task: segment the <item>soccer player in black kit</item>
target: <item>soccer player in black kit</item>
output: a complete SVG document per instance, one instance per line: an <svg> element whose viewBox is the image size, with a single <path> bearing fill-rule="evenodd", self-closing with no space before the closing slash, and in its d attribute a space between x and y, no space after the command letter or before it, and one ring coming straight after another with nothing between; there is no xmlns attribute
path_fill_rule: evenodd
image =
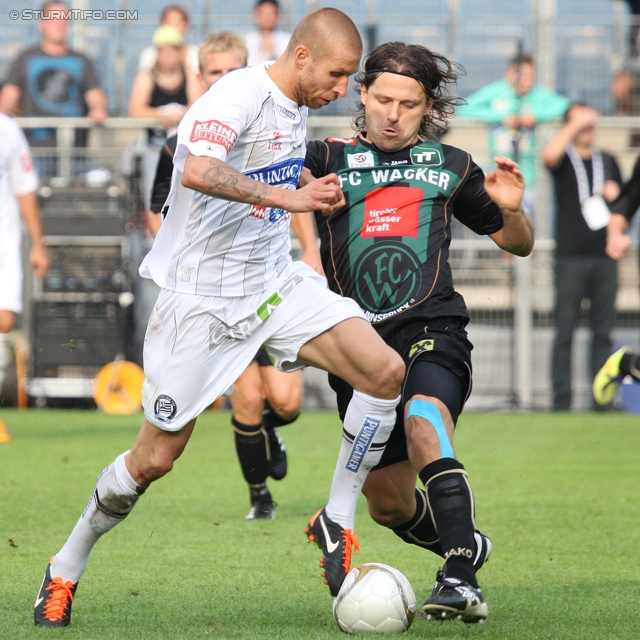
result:
<svg viewBox="0 0 640 640"><path fill-rule="evenodd" d="M476 233L490 236L501 249L522 257L531 254L534 240L533 223L521 206L525 183L516 163L502 157L495 158L497 170L486 176L465 151L435 142L435 136L443 130L458 101L446 92L457 76L455 66L445 58L421 46L395 42L381 45L368 56L358 80L361 97L354 138L333 138L309 144L305 165L316 179L334 172L340 178L347 205L329 217L316 212L323 264L331 290L358 301L379 335L405 359L406 371L396 425L381 460L368 477L363 488L373 520L389 528L407 543L419 545L446 559L432 592L422 607L429 617L440 620L458 618L467 623L483 622L489 611L475 575L492 550L489 538L475 529L473 493L465 469L453 451L453 430L471 389L471 346L465 328L469 318L463 298L454 289L448 257L452 215ZM350 567L332 561L332 540L313 518L305 533L323 549L326 579L334 596ZM353 390L340 379L329 376L343 416ZM415 488L418 475L426 488Z"/></svg>

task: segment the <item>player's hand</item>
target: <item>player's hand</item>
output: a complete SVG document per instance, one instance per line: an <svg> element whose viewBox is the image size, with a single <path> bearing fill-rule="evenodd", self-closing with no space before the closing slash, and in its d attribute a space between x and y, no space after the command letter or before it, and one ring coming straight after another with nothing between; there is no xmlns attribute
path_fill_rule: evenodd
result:
<svg viewBox="0 0 640 640"><path fill-rule="evenodd" d="M32 247L30 254L30 264L36 276L43 277L49 272L50 262L45 247L41 244L37 244Z"/></svg>
<svg viewBox="0 0 640 640"><path fill-rule="evenodd" d="M330 174L310 182L303 187L295 191L290 192L290 204L284 208L293 213L300 213L308 211L320 211L326 215L330 215L338 209L346 205L338 177L334 174Z"/></svg>
<svg viewBox="0 0 640 640"><path fill-rule="evenodd" d="M497 165L497 169L485 176L484 185L486 191L490 197L501 209L505 209L511 211L520 211L522 206L522 201L524 193L525 183L523 176L518 166L514 161L503 156L496 156L494 159Z"/></svg>
<svg viewBox="0 0 640 640"><path fill-rule="evenodd" d="M606 254L614 260L619 260L625 257L626 254L631 245L631 240L629 236L624 234L607 232Z"/></svg>

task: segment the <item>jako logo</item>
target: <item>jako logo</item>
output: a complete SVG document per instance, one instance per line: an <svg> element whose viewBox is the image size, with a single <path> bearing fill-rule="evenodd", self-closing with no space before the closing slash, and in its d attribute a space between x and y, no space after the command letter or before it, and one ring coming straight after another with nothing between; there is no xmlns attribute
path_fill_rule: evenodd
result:
<svg viewBox="0 0 640 640"><path fill-rule="evenodd" d="M473 553L470 549L464 548L459 547L459 548L450 550L444 554L445 560L452 556L463 556L469 559L473 557Z"/></svg>
<svg viewBox="0 0 640 640"><path fill-rule="evenodd" d="M193 127L190 138L190 142L197 142L201 140L223 146L229 153L237 140L238 135L233 129L216 120L207 121L201 122L196 120Z"/></svg>
<svg viewBox="0 0 640 640"><path fill-rule="evenodd" d="M354 440L345 469L354 473L358 473L365 455L366 455L381 424L381 420L365 416L363 423L357 435Z"/></svg>

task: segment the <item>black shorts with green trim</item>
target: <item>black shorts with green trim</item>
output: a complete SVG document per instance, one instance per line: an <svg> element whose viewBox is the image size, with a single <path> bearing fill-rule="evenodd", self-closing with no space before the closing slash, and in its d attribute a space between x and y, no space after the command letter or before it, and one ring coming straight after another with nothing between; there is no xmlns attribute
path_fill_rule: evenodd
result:
<svg viewBox="0 0 640 640"><path fill-rule="evenodd" d="M466 330L467 318L451 316L434 319L426 323L412 323L386 339L387 343L403 357L406 367L406 372L402 387L402 402L398 405L396 422L380 462L374 469L382 468L408 459L404 422L404 406L415 394L435 397L442 401L449 410L455 424L471 391L472 385L471 352L473 346L468 339ZM336 393L340 416L343 420L354 389L337 376L329 374L329 384Z"/></svg>

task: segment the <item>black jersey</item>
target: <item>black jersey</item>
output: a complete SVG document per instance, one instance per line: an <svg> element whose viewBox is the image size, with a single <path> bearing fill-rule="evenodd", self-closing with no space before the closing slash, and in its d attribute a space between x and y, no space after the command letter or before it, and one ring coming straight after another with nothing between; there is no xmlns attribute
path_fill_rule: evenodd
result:
<svg viewBox="0 0 640 640"><path fill-rule="evenodd" d="M163 213L163 218L167 212L163 207L170 191L171 181L173 169L173 159L177 144L177 133L167 139L163 145L160 152L150 199L150 210L154 213Z"/></svg>
<svg viewBox="0 0 640 640"><path fill-rule="evenodd" d="M383 151L359 137L346 139L334 138L309 143L305 164L316 178L335 172L340 178L347 205L329 218L316 211L316 221L321 241L321 257L330 288L341 295L354 298L379 333L385 338L406 324L443 316L468 316L464 300L454 289L448 257L452 215L477 234L492 234L503 227L503 214L484 189L484 174L467 153L457 148L432 142L423 142L393 153Z"/></svg>

